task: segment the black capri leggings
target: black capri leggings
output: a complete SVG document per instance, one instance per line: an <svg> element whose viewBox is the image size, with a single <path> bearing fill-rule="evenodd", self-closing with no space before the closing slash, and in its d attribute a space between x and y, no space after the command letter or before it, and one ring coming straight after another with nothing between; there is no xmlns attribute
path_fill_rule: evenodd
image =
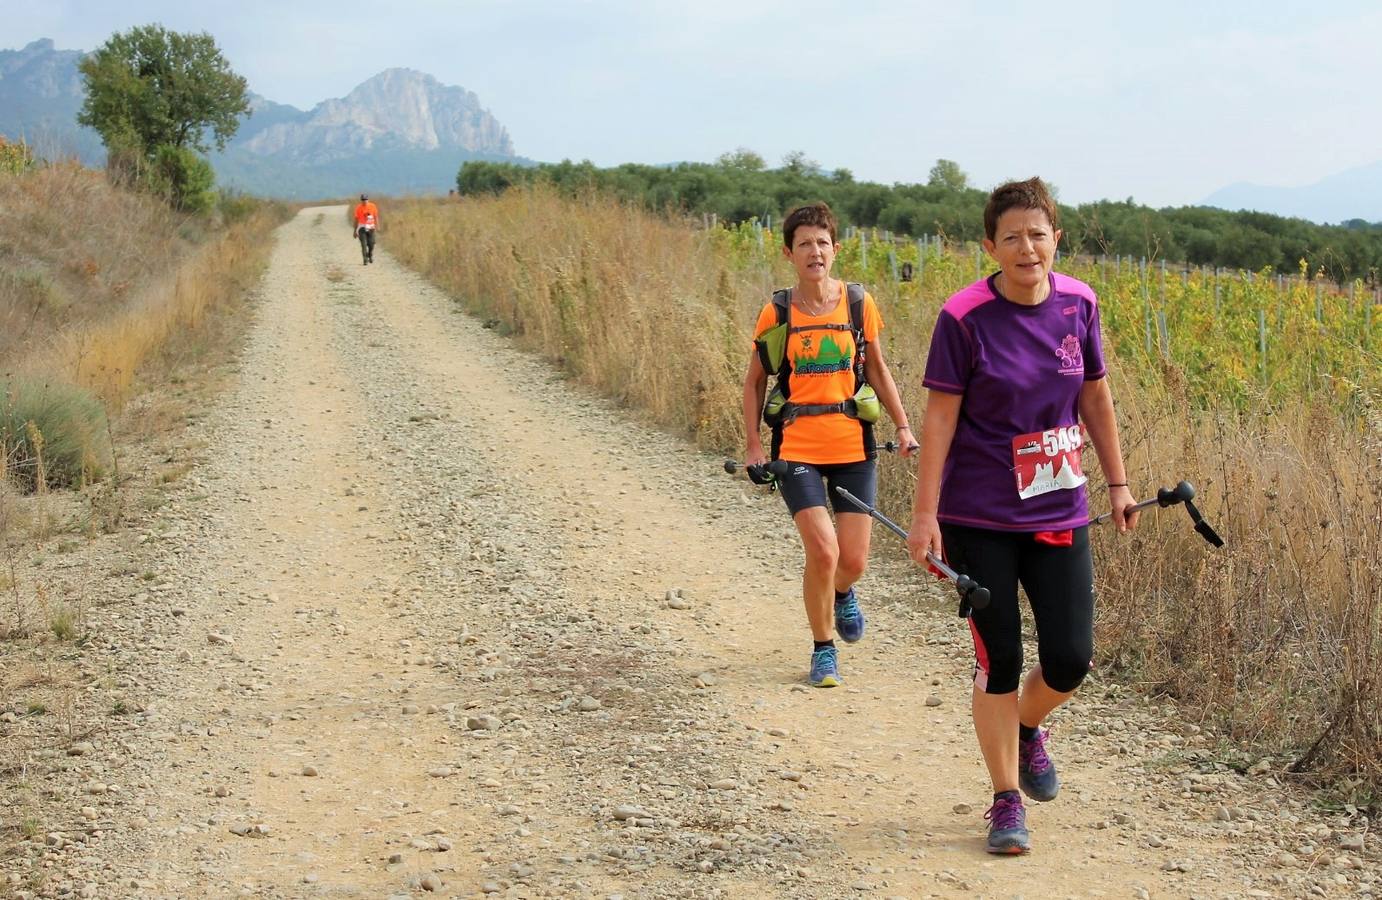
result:
<svg viewBox="0 0 1382 900"><path fill-rule="evenodd" d="M1006 694L1018 689L1023 660L1021 624L1017 592L1019 583L1027 594L1037 630L1039 659L1046 684L1057 692L1074 691L1088 673L1093 651L1093 573L1087 526L1073 530L1071 546L1054 546L1038 541L1032 533L1003 532L942 523L942 537L946 559L958 571L972 576L992 593L989 606L973 612L970 621L976 652L975 685L988 694Z"/></svg>

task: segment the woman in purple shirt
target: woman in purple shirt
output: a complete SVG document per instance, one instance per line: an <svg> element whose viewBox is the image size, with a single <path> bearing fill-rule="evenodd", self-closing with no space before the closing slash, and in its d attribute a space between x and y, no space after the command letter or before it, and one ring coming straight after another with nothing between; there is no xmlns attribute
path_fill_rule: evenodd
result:
<svg viewBox="0 0 1382 900"><path fill-rule="evenodd" d="M973 712L976 734L994 787L987 851L994 853L1024 853L1030 848L1020 790L1036 801L1054 800L1060 785L1039 724L1070 697L1088 672L1093 650L1093 577L1087 523L1086 479L1080 461L1085 431L1096 450L1119 532L1135 527L1137 517L1127 480L1102 352L1097 299L1087 284L1050 271L1060 236L1056 206L1040 178L996 188L985 207L985 248L1000 270L953 295L942 308L933 337L923 382L929 390L909 547L919 564L931 550L991 590L990 604L969 618L976 651ZM1039 661L1019 687L1022 659L1019 583L1028 595L1038 634Z"/></svg>

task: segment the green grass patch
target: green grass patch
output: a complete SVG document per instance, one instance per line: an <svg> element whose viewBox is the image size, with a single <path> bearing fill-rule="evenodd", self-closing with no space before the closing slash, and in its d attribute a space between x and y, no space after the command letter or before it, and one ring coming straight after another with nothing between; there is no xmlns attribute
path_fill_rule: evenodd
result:
<svg viewBox="0 0 1382 900"><path fill-rule="evenodd" d="M65 604L61 604L50 611L49 625L53 634L61 641L69 641L77 636L77 625L76 616L73 610Z"/></svg>
<svg viewBox="0 0 1382 900"><path fill-rule="evenodd" d="M80 486L102 479L111 458L111 453L105 412L101 404L93 395L73 385L33 379L0 379L0 451L8 476L24 490L36 491L40 486L58 488Z"/></svg>

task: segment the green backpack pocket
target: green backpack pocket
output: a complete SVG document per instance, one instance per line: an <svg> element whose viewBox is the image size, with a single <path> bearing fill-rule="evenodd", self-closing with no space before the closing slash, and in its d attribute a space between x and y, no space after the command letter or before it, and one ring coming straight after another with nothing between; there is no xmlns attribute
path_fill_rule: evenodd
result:
<svg viewBox="0 0 1382 900"><path fill-rule="evenodd" d="M785 322L765 331L757 339L757 343L760 360L765 372L770 375L775 375L779 374L785 355L789 331L788 326Z"/></svg>
<svg viewBox="0 0 1382 900"><path fill-rule="evenodd" d="M762 413L763 422L770 427L775 427L782 424L784 410L787 404L787 398L781 388L781 384L775 384L766 397Z"/></svg>
<svg viewBox="0 0 1382 900"><path fill-rule="evenodd" d="M855 404L855 418L866 423L876 423L881 416L881 404L873 388L865 383L853 397Z"/></svg>

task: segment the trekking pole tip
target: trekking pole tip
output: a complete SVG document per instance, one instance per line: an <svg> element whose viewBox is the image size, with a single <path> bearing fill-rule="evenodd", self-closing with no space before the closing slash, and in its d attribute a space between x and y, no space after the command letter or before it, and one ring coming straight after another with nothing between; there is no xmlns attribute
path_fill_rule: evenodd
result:
<svg viewBox="0 0 1382 900"><path fill-rule="evenodd" d="M736 461L729 459L725 459L723 465L724 471L729 474L734 474L738 468Z"/></svg>

